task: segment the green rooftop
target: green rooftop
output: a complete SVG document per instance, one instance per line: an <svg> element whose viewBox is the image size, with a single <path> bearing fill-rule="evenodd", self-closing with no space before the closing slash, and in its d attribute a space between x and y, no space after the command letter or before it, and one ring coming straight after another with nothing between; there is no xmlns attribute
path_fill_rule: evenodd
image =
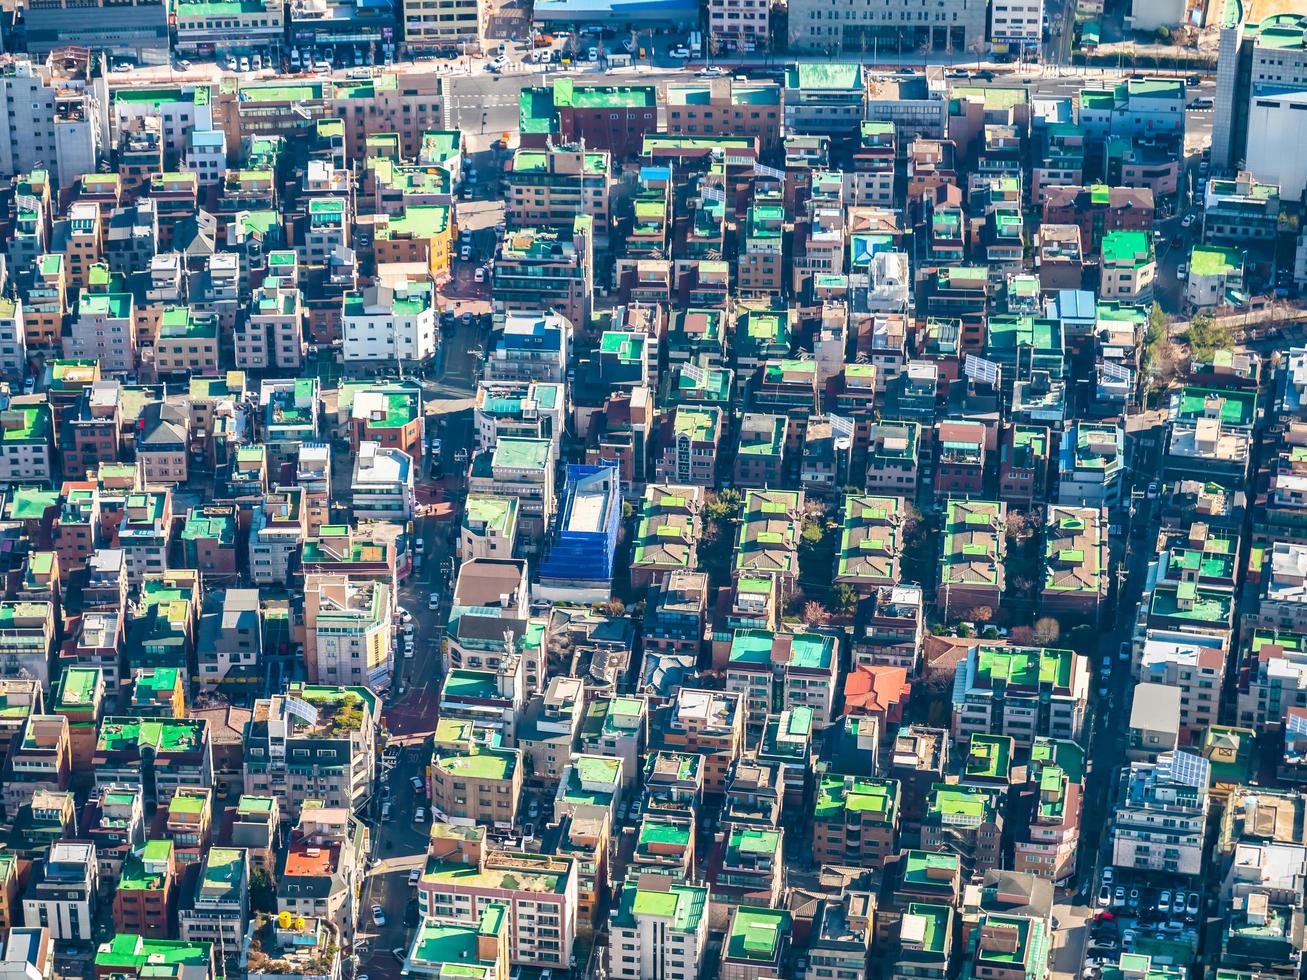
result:
<svg viewBox="0 0 1307 980"><path fill-rule="evenodd" d="M975 686L995 689L1003 687L1068 689L1071 682L1076 654L1070 650L1039 647L1002 647L982 645L976 651L976 671L974 680Z"/></svg>
<svg viewBox="0 0 1307 980"><path fill-rule="evenodd" d="M632 928L640 918L649 917L668 920L667 927L674 933L696 933L708 906L708 892L705 888L671 882L666 889L642 888L629 880L622 887L613 924L618 928Z"/></svg>
<svg viewBox="0 0 1307 980"><path fill-rule="evenodd" d="M789 911L766 908L758 908L741 905L736 907L725 940L727 958L737 961L753 961L762 964L778 964L791 926L791 915Z"/></svg>
<svg viewBox="0 0 1307 980"><path fill-rule="evenodd" d="M869 814L876 822L895 823L898 800L898 781L868 777L829 774L821 777L814 809L814 820L827 821L843 819L842 813Z"/></svg>
<svg viewBox="0 0 1307 980"><path fill-rule="evenodd" d="M1110 230L1103 234L1101 252L1103 262L1115 265L1131 265L1137 267L1153 260L1153 249L1151 237L1146 232L1134 230Z"/></svg>
<svg viewBox="0 0 1307 980"><path fill-rule="evenodd" d="M786 70L785 86L790 89L811 90L840 90L862 92L864 83L862 66L858 64L820 63L802 63L789 66Z"/></svg>
<svg viewBox="0 0 1307 980"><path fill-rule="evenodd" d="M456 777L463 776L474 779L491 780L505 780L511 778L517 766L518 760L518 751L511 749L500 749L478 748L470 754L438 757L433 760L433 766L451 774Z"/></svg>

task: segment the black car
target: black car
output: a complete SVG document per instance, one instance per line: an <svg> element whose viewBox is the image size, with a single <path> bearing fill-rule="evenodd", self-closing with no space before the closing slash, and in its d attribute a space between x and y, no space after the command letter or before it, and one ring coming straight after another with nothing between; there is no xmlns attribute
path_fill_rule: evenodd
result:
<svg viewBox="0 0 1307 980"><path fill-rule="evenodd" d="M989 81L995 80L995 73L991 70L986 69L975 73L974 78Z"/></svg>
<svg viewBox="0 0 1307 980"><path fill-rule="evenodd" d="M1186 79L1186 84L1190 86L1195 86L1201 83L1201 77L1196 74L1190 74Z"/></svg>

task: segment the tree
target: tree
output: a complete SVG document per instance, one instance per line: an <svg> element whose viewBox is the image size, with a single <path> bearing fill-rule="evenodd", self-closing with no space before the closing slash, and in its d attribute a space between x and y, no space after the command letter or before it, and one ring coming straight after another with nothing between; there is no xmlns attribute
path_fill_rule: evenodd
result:
<svg viewBox="0 0 1307 980"><path fill-rule="evenodd" d="M810 547L814 547L821 543L825 533L821 522L809 519L805 519L802 526L801 537L802 543Z"/></svg>
<svg viewBox="0 0 1307 980"><path fill-rule="evenodd" d="M618 616L625 615L626 610L625 605L620 598L613 598L604 603L602 607L605 613L611 616Z"/></svg>
<svg viewBox="0 0 1307 980"><path fill-rule="evenodd" d="M1186 334L1186 340L1192 361L1200 363L1209 361L1215 352L1229 347L1233 339L1233 328L1227 325L1219 324L1208 314L1198 314L1193 319Z"/></svg>
<svg viewBox="0 0 1307 980"><path fill-rule="evenodd" d="M822 604L814 600L808 600L803 607L801 618L805 625L814 626L823 624L829 620L830 614Z"/></svg>
<svg viewBox="0 0 1307 980"><path fill-rule="evenodd" d="M270 914L276 911L276 893L275 886L269 874L265 869L256 867L249 873L248 890L251 909L256 912L261 912Z"/></svg>
<svg viewBox="0 0 1307 980"><path fill-rule="evenodd" d="M1154 388L1163 380L1169 378L1173 368L1168 325L1166 316L1160 305L1154 301L1145 332L1142 368L1149 388Z"/></svg>
<svg viewBox="0 0 1307 980"><path fill-rule="evenodd" d="M1018 626L1011 629L1009 635L1009 639L1012 644L1020 646L1034 645L1034 632L1032 628L1028 626Z"/></svg>
<svg viewBox="0 0 1307 980"><path fill-rule="evenodd" d="M1024 542L1030 539L1034 534L1036 525L1036 515L1010 509L1006 517L1006 534L1009 541Z"/></svg>
<svg viewBox="0 0 1307 980"><path fill-rule="evenodd" d="M986 606L979 606L971 609L964 618L967 620L978 623L988 623L993 617L993 608Z"/></svg>
<svg viewBox="0 0 1307 980"><path fill-rule="evenodd" d="M1061 628L1056 618L1044 616L1037 619L1034 625L1033 638L1037 644L1046 646L1054 643L1060 638Z"/></svg>
<svg viewBox="0 0 1307 980"><path fill-rule="evenodd" d="M717 521L734 518L738 515L741 505L741 498L739 492L732 488L726 488L714 494L708 494L704 507L704 517L710 521Z"/></svg>
<svg viewBox="0 0 1307 980"><path fill-rule="evenodd" d="M858 601L858 596L855 590L846 583L838 583L832 588L830 599L833 608L836 613L843 614L852 613L856 608Z"/></svg>

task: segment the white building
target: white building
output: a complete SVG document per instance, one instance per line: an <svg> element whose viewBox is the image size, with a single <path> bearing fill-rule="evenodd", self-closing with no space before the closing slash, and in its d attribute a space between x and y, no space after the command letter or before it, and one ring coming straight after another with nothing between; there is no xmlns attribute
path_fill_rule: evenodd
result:
<svg viewBox="0 0 1307 980"><path fill-rule="evenodd" d="M379 582L352 580L345 575L306 575L304 590L305 614L305 662L310 683L368 687L378 690L388 685L393 668L392 649L392 592L388 585Z"/></svg>
<svg viewBox="0 0 1307 980"><path fill-rule="evenodd" d="M161 84L115 88L112 101L112 136L115 141L124 128L146 117L158 118L165 143L165 151L171 159L180 160L186 151L188 136L191 132L207 132L215 129L211 99L212 91L208 84L185 84L180 86Z"/></svg>
<svg viewBox="0 0 1307 980"><path fill-rule="evenodd" d="M626 882L610 919L611 941L608 948L608 974L616 980L681 980L699 976L707 941L709 897L707 888L681 884L670 876L649 874Z"/></svg>
<svg viewBox="0 0 1307 980"><path fill-rule="evenodd" d="M758 49L766 50L770 42L769 13L770 0L708 0L708 31L720 38L721 49L746 52Z"/></svg>
<svg viewBox="0 0 1307 980"><path fill-rule="evenodd" d="M197 130L191 131L188 135L183 169L196 175L198 185L202 188L218 184L226 168L226 158L225 135L221 130Z"/></svg>
<svg viewBox="0 0 1307 980"><path fill-rule="evenodd" d="M423 361L435 356L438 343L435 311L430 284L407 283L401 286L377 285L347 296L344 303L342 356L346 362L377 361Z"/></svg>
<svg viewBox="0 0 1307 980"><path fill-rule="evenodd" d="M1204 872L1203 851L1209 800L1210 763L1206 758L1187 751L1161 754L1156 762L1133 762L1123 784L1123 798L1117 802L1111 833L1112 863L1117 868L1163 872L1173 875L1198 876Z"/></svg>
<svg viewBox="0 0 1307 980"><path fill-rule="evenodd" d="M1149 34L1156 32L1159 27L1174 29L1182 24L1188 5L1187 0L1133 0L1130 14L1126 19L1126 24L1129 29L1137 32Z"/></svg>
<svg viewBox="0 0 1307 980"><path fill-rule="evenodd" d="M0 373L8 377L22 377L26 370L26 355L27 351L21 299L0 298Z"/></svg>
<svg viewBox="0 0 1307 980"><path fill-rule="evenodd" d="M351 483L352 505L355 519L396 520L407 520L414 515L414 479L412 458L403 450L381 446L378 442L362 441L355 459Z"/></svg>
<svg viewBox="0 0 1307 980"><path fill-rule="evenodd" d="M23 920L28 927L45 927L55 940L88 942L94 934L95 910L98 885L98 863L94 844L77 842L61 841L51 845L47 858L34 871L22 898Z"/></svg>
<svg viewBox="0 0 1307 980"><path fill-rule="evenodd" d="M1042 36L1043 0L991 0L991 43L997 48L1039 46Z"/></svg>
<svg viewBox="0 0 1307 980"><path fill-rule="evenodd" d="M95 173L107 143L107 89L103 75L90 72L88 62L72 61L54 66L38 66L25 58L6 58L0 61L0 84L7 112L0 115L0 175L7 177L42 166L52 171L60 189L71 189L82 174Z"/></svg>
<svg viewBox="0 0 1307 980"><path fill-rule="evenodd" d="M1300 87L1268 90L1258 87L1249 102L1245 159L1245 167L1259 182L1279 184L1282 200L1297 200L1307 188L1307 128L1301 125L1302 113L1307 110L1307 89Z"/></svg>

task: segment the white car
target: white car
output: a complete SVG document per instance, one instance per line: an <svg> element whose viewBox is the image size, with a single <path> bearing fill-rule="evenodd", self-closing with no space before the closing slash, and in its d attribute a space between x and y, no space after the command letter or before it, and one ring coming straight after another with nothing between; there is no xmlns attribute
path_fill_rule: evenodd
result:
<svg viewBox="0 0 1307 980"><path fill-rule="evenodd" d="M718 66L709 66L696 72L696 76L706 78L725 76L726 70Z"/></svg>
<svg viewBox="0 0 1307 980"><path fill-rule="evenodd" d="M472 250L470 245L463 245L460 249L460 257L462 261L471 261Z"/></svg>
<svg viewBox="0 0 1307 980"><path fill-rule="evenodd" d="M240 72L245 73L250 72L250 61L248 56L241 56L238 63Z"/></svg>
<svg viewBox="0 0 1307 980"><path fill-rule="evenodd" d="M421 824L426 822L426 812L424 808L419 808L415 811L414 820L415 823Z"/></svg>
<svg viewBox="0 0 1307 980"><path fill-rule="evenodd" d="M1176 276L1178 280L1185 280L1187 277L1187 263L1181 263L1177 268Z"/></svg>
<svg viewBox="0 0 1307 980"><path fill-rule="evenodd" d="M502 70L508 63L508 58L502 53L490 61L490 66L495 70Z"/></svg>
<svg viewBox="0 0 1307 980"><path fill-rule="evenodd" d="M386 920L384 911L380 905L373 905L371 908L371 914L374 924L379 927L385 926Z"/></svg>
<svg viewBox="0 0 1307 980"><path fill-rule="evenodd" d="M598 61L598 49L595 47L590 47L587 52L587 60L592 61Z"/></svg>
<svg viewBox="0 0 1307 980"><path fill-rule="evenodd" d="M474 282L480 284L485 282L486 276L484 267L479 267L475 270L474 277Z"/></svg>
<svg viewBox="0 0 1307 980"><path fill-rule="evenodd" d="M441 596L439 592L432 592L429 597L429 604L428 606L429 610L434 610L438 609L441 600Z"/></svg>
<svg viewBox="0 0 1307 980"><path fill-rule="evenodd" d="M1194 214L1188 212L1183 218L1181 223L1183 228L1190 228L1194 223L1196 219Z"/></svg>
<svg viewBox="0 0 1307 980"><path fill-rule="evenodd" d="M420 881L422 874L422 870L419 868L412 868L407 879L410 885L415 885Z"/></svg>
<svg viewBox="0 0 1307 980"><path fill-rule="evenodd" d="M413 542L413 551L419 554L424 553L425 547L425 542L423 538L415 538Z"/></svg>
<svg viewBox="0 0 1307 980"><path fill-rule="evenodd" d="M414 788L414 790L420 793L424 790L424 783L420 776L412 776L410 781Z"/></svg>
<svg viewBox="0 0 1307 980"><path fill-rule="evenodd" d="M253 56L251 63L253 71L258 71L262 69L263 65L263 58L257 54Z"/></svg>

